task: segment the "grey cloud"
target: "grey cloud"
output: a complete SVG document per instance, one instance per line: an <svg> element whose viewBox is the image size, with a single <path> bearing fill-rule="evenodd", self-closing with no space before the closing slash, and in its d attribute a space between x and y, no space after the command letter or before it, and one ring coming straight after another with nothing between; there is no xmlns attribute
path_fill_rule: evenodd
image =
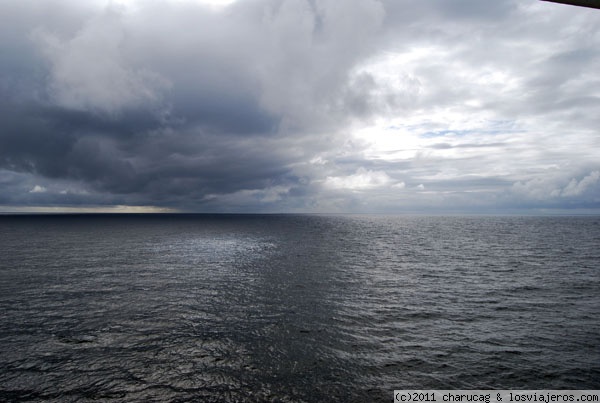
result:
<svg viewBox="0 0 600 403"><path fill-rule="evenodd" d="M479 24L489 24L505 20L515 13L518 3L511 0L496 1L492 3L487 3L476 0L434 0L416 3L409 0L385 0L385 5L387 12L386 19L391 26L409 25L411 29L425 22L431 22L431 26L421 27L421 32L435 33L449 22L452 24L465 22Z"/></svg>
<svg viewBox="0 0 600 403"><path fill-rule="evenodd" d="M361 0L344 1L274 0L242 0L218 12L192 2L138 2L128 6L63 0L0 2L0 11L6 21L0 28L0 125L0 203L6 205L132 204L166 206L196 211L367 210L453 205L529 203L544 169L538 167L561 163L568 175L560 181L562 200L595 200L593 136L598 124L598 64L596 15L555 8L540 16L541 6L508 0L484 3L479 0L440 0L424 2ZM475 119L512 122L525 130L544 119L549 130L531 132L540 141L474 138L495 135L493 129L451 128L466 137L460 141L444 138L420 145L412 158L382 161L368 156L369 141L352 140L353 129L385 119L410 119L431 113L430 121L412 124L411 134L448 130L447 121L436 121L439 110ZM384 78L363 67L389 53L402 56L429 46L438 52L423 59L407 58ZM339 178L328 183L354 184L370 175L391 186L364 186L361 191L326 187L327 178ZM577 150L557 138L574 128L587 134ZM468 197L471 191L490 191L476 203ZM572 21L557 33L554 27L564 19ZM497 195L512 188L511 198ZM455 151L466 154L462 157L444 155ZM501 135L511 134L507 127L500 127ZM415 188L423 183L428 194ZM471 176L485 169L480 179Z"/></svg>

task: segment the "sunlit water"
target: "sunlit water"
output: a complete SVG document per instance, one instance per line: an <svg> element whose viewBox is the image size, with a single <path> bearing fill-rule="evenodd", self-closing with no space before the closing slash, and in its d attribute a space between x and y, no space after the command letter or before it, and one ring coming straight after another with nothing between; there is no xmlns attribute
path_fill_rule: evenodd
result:
<svg viewBox="0 0 600 403"><path fill-rule="evenodd" d="M0 401L106 401L392 401L392 389L422 388L427 389L599 389L600 385L600 217L442 217L198 215L110 216L0 216Z"/></svg>

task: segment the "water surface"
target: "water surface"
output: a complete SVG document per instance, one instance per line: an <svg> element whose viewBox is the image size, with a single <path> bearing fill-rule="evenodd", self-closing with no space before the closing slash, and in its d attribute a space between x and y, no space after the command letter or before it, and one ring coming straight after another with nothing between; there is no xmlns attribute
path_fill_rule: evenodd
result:
<svg viewBox="0 0 600 403"><path fill-rule="evenodd" d="M0 216L0 401L192 401L391 401L393 389L600 389L600 217L478 217L243 215L60 215L52 216Z"/></svg>

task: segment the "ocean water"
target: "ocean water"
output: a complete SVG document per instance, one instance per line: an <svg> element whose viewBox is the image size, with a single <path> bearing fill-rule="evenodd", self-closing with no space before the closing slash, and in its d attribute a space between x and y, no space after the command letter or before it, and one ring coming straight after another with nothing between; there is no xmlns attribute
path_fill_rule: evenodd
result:
<svg viewBox="0 0 600 403"><path fill-rule="evenodd" d="M392 401L392 389L600 389L600 217L480 217L240 215L59 215L55 216L0 216L0 401L132 401L147 402L220 401L340 402Z"/></svg>

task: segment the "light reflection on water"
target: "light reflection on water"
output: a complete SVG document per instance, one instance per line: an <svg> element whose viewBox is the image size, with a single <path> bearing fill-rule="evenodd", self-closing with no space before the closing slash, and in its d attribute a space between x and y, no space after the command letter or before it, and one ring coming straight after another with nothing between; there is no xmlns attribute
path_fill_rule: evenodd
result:
<svg viewBox="0 0 600 403"><path fill-rule="evenodd" d="M0 397L4 400L51 400L206 401L389 401L393 388L483 389L592 389L600 386L600 321L596 316L600 300L599 218L444 217L200 216L88 216L84 217L1 217L0 303L3 313L0 334Z"/></svg>

